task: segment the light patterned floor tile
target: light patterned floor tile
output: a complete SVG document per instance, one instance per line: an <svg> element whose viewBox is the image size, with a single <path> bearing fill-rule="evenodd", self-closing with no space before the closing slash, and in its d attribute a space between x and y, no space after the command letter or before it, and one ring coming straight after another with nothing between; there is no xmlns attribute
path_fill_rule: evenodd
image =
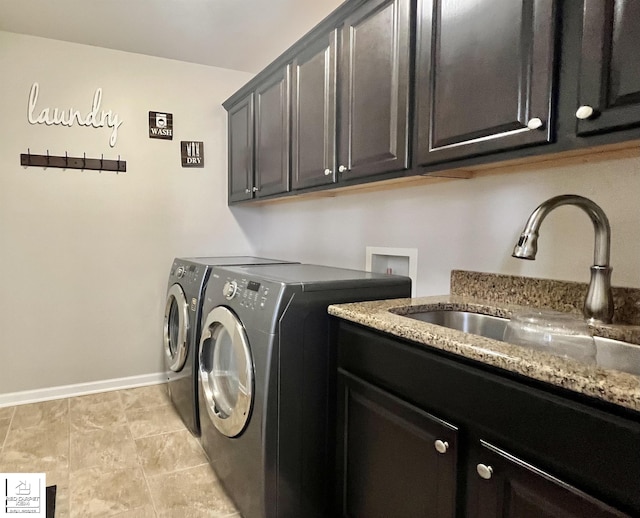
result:
<svg viewBox="0 0 640 518"><path fill-rule="evenodd" d="M4 407L0 408L0 420L7 419L11 419L13 416L16 408L17 407L14 406L10 407Z"/></svg>
<svg viewBox="0 0 640 518"><path fill-rule="evenodd" d="M143 437L182 430L186 429L180 418L171 405L166 405L145 409L131 409L126 411L126 415L132 435L136 439Z"/></svg>
<svg viewBox="0 0 640 518"><path fill-rule="evenodd" d="M51 485L61 478L64 483L68 472L69 444L69 427L67 423L39 426L20 429L15 429L11 426L7 435L4 447L0 455L0 472L47 472L47 484Z"/></svg>
<svg viewBox="0 0 640 518"><path fill-rule="evenodd" d="M70 518L91 518L108 517L120 514L124 512L151 505L151 501L142 470L138 468L106 471L100 468L91 468L71 473L69 478L70 498Z"/></svg>
<svg viewBox="0 0 640 518"><path fill-rule="evenodd" d="M69 466L71 472L92 467L101 467L105 469L120 469L130 467L135 467L139 465L136 452L136 447L128 427L124 425L117 427L84 431L71 430Z"/></svg>
<svg viewBox="0 0 640 518"><path fill-rule="evenodd" d="M223 491L215 475L209 465L203 465L197 467L164 475L148 478L149 485L154 505L159 517L166 518L194 518L207 517L216 518L232 516L238 511Z"/></svg>
<svg viewBox="0 0 640 518"><path fill-rule="evenodd" d="M70 400L70 416L71 428L76 431L86 431L98 429L104 429L117 428L126 424L126 420L123 407L119 395L115 392L107 392L74 398Z"/></svg>
<svg viewBox="0 0 640 518"><path fill-rule="evenodd" d="M0 451L2 450L5 440L11 421L10 417L6 419L0 419Z"/></svg>
<svg viewBox="0 0 640 518"><path fill-rule="evenodd" d="M144 471L147 476L154 476L201 465L207 463L207 459L197 439L193 437L188 430L181 431L141 438L135 441L138 455Z"/></svg>
<svg viewBox="0 0 640 518"><path fill-rule="evenodd" d="M155 385L118 391L125 409L132 410L148 409L157 406L170 405L171 401L169 398L166 384Z"/></svg>
<svg viewBox="0 0 640 518"><path fill-rule="evenodd" d="M69 399L54 400L36 403L23 405L16 407L13 417L12 426L13 429L24 428L47 425L56 425L62 421L67 422L69 409Z"/></svg>

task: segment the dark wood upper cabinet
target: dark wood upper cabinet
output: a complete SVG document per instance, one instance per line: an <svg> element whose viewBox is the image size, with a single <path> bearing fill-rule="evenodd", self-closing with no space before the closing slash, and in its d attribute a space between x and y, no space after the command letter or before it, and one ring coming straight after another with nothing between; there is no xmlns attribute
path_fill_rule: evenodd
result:
<svg viewBox="0 0 640 518"><path fill-rule="evenodd" d="M260 197L283 193L289 190L289 160L290 138L289 124L290 102L290 67L286 66L278 72L267 78L255 90L255 196Z"/></svg>
<svg viewBox="0 0 640 518"><path fill-rule="evenodd" d="M406 169L408 165L409 82L411 18L411 2L407 0L373 0L363 5L345 19L342 32L341 65L339 80L341 91L339 110L339 150L338 171L344 179L367 176Z"/></svg>
<svg viewBox="0 0 640 518"><path fill-rule="evenodd" d="M415 128L416 166L462 158L551 141L553 125L551 108L555 31L555 6L553 0L418 0L417 56L416 65L416 124Z"/></svg>
<svg viewBox="0 0 640 518"><path fill-rule="evenodd" d="M482 440L480 445L471 449L468 470L468 518L576 518L580 517L597 518L631 518L626 514L618 511L520 459Z"/></svg>
<svg viewBox="0 0 640 518"><path fill-rule="evenodd" d="M341 465L338 469L339 516L346 518L379 518L400 517L455 518L456 501L457 428L351 375L344 373L339 376L338 458Z"/></svg>
<svg viewBox="0 0 640 518"><path fill-rule="evenodd" d="M229 162L228 189L228 199L230 203L247 200L253 198L253 119L253 94L251 93L228 109L228 158Z"/></svg>
<svg viewBox="0 0 640 518"><path fill-rule="evenodd" d="M583 18L583 32L580 67L577 121L577 134L585 134L606 130L640 125L640 3L636 0L585 0Z"/></svg>
<svg viewBox="0 0 640 518"><path fill-rule="evenodd" d="M329 33L320 37L309 43L293 60L292 69L292 188L299 189L333 183L337 178L335 174L336 148L336 85L338 32L334 29Z"/></svg>

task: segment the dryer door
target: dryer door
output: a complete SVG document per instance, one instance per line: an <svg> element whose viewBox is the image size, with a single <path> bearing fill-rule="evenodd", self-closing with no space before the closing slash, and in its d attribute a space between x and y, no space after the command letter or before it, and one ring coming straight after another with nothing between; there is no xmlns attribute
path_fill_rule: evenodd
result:
<svg viewBox="0 0 640 518"><path fill-rule="evenodd" d="M254 370L249 344L243 326L234 313L225 307L220 306L213 309L208 315L203 326L199 350L199 379L204 395L204 401L209 417L220 432L229 437L235 437L242 433L249 419L253 402L254 380Z"/></svg>
<svg viewBox="0 0 640 518"><path fill-rule="evenodd" d="M168 291L164 319L164 347L166 364L171 371L178 372L184 367L187 356L188 348L189 319L188 316L188 305L183 290L178 284L174 284Z"/></svg>

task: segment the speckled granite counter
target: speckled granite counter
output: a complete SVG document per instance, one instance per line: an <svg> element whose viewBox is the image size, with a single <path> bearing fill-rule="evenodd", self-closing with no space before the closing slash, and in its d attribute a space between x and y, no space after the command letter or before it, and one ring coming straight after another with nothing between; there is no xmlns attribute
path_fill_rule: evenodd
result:
<svg viewBox="0 0 640 518"><path fill-rule="evenodd" d="M509 282L509 276L453 271L452 276L452 295L333 305L329 307L329 313L336 317L363 325L413 342L445 351L574 391L640 412L640 377L625 373L583 364L576 361L479 336L408 318L406 314L437 309L453 309L509 318L513 312L525 309L507 293L486 286L499 279L497 283L503 290ZM611 325L592 328L594 334L619 340L640 343L640 325ZM558 303L565 309L573 311L578 310L569 302L548 303L551 298L557 300L557 293L548 283L557 281L543 281L542 286L543 291L535 295L526 288L521 287L514 292L521 300L523 291L529 293L529 299L537 301L536 306L558 309ZM634 300L640 290L629 290L632 308L628 313L633 313ZM464 294L470 292L491 294L481 299ZM475 288L471 289L465 279L473 281ZM581 290L580 283L560 283L573 284ZM525 278L510 277L515 281Z"/></svg>

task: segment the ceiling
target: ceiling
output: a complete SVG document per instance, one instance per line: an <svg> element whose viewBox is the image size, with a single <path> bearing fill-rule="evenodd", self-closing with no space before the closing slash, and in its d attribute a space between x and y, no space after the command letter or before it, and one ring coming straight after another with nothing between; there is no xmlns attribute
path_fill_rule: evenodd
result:
<svg viewBox="0 0 640 518"><path fill-rule="evenodd" d="M343 0L48 0L0 0L0 30L142 54L256 73L266 66L338 6Z"/></svg>

